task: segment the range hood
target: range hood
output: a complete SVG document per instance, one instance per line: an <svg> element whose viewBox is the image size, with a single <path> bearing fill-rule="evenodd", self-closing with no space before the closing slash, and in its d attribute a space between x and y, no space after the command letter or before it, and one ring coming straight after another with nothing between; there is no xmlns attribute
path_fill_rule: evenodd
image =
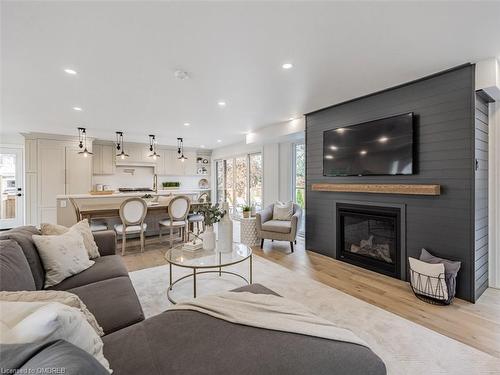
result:
<svg viewBox="0 0 500 375"><path fill-rule="evenodd" d="M149 167L154 168L156 167L156 163L152 162L148 162L142 161L132 160L129 158L122 159L120 158L116 158L116 163L115 161L116 166L125 167Z"/></svg>

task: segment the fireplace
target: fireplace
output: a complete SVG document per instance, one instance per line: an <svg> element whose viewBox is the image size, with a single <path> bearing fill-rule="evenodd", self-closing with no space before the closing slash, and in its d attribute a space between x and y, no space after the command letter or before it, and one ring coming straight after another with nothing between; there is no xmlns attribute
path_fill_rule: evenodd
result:
<svg viewBox="0 0 500 375"><path fill-rule="evenodd" d="M337 247L336 255L337 259L387 275L400 279L402 272L401 267L402 262L401 245L401 209L396 207L350 204L338 203L336 215Z"/></svg>

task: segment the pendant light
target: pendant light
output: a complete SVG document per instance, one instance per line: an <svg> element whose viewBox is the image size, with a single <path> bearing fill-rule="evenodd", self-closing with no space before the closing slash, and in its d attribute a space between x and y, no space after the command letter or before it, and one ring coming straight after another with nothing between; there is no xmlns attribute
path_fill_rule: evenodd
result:
<svg viewBox="0 0 500 375"><path fill-rule="evenodd" d="M177 152L179 156L178 155L178 159L182 162L183 162L188 159L184 156L183 149L183 138L177 138L177 144L178 150Z"/></svg>
<svg viewBox="0 0 500 375"><path fill-rule="evenodd" d="M155 135L149 135L149 151L153 153L147 156L152 157L154 161L155 160L161 156L156 152L156 147L157 141L156 143Z"/></svg>
<svg viewBox="0 0 500 375"><path fill-rule="evenodd" d="M116 147L117 151L121 151L120 153L116 154L116 156L122 158L120 159L125 159L125 158L130 156L124 152L124 147L123 132L119 131L117 131L116 134L116 140L117 138Z"/></svg>
<svg viewBox="0 0 500 375"><path fill-rule="evenodd" d="M89 151L88 152L86 141L87 143L86 128L80 127L78 128L79 140L79 144L78 147L82 150L77 153L83 155L84 157L88 157L89 155L93 155L93 153Z"/></svg>

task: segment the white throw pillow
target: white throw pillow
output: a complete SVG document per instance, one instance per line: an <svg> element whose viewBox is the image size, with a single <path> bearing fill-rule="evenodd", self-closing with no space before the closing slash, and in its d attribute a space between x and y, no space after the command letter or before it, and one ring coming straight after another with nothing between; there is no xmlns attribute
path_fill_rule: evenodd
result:
<svg viewBox="0 0 500 375"><path fill-rule="evenodd" d="M291 218L293 215L293 202L289 201L291 202L277 202L274 204L273 213L273 220L287 221L291 220Z"/></svg>
<svg viewBox="0 0 500 375"><path fill-rule="evenodd" d="M95 241L87 219L85 219L73 225L70 229L61 225L46 223L41 223L41 231L42 235L60 235L66 233L71 229L78 231L82 236L86 250L87 250L89 258L93 259L101 256L100 255L97 245Z"/></svg>
<svg viewBox="0 0 500 375"><path fill-rule="evenodd" d="M45 288L58 284L63 280L72 275L79 273L92 266L95 262L89 259L81 234L76 229L70 229L68 232L61 235L33 235L32 237L42 261L46 273Z"/></svg>
<svg viewBox="0 0 500 375"><path fill-rule="evenodd" d="M109 363L103 355L103 342L78 309L55 302L12 302L0 301L0 311L2 312L0 320L0 344L41 343L46 343L61 339L65 340L94 356L111 374L112 370L109 367Z"/></svg>
<svg viewBox="0 0 500 375"><path fill-rule="evenodd" d="M39 290L35 291L0 291L0 301L17 302L58 302L71 307L79 309L85 317L87 321L94 329L99 336L103 336L104 334L102 327L98 323L96 319L83 302L77 295L66 291L48 290Z"/></svg>
<svg viewBox="0 0 500 375"><path fill-rule="evenodd" d="M409 259L410 269L416 272L411 272L411 283L416 292L420 294L438 299L444 300L448 300L448 291L445 279L445 271L444 264L441 263L437 264L430 264L411 257ZM437 291L439 295L435 295ZM425 277L430 275L430 278Z"/></svg>

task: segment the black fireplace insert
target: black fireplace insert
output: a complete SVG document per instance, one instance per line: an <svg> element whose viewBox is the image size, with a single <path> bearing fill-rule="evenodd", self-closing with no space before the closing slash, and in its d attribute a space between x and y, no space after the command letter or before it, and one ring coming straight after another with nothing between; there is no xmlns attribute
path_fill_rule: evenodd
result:
<svg viewBox="0 0 500 375"><path fill-rule="evenodd" d="M400 218L401 212L399 208L349 204L337 204L336 220L337 242L337 259L359 266L399 279L401 274L400 266L401 248L400 250L401 222Z"/></svg>

